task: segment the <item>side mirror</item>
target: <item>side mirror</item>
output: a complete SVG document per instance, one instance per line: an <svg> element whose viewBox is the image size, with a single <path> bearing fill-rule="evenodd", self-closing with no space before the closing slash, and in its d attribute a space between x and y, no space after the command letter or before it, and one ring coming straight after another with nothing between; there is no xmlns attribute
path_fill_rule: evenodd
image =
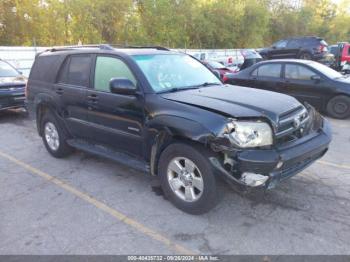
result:
<svg viewBox="0 0 350 262"><path fill-rule="evenodd" d="M216 77L221 80L221 76L219 71L217 70L213 70L213 72Z"/></svg>
<svg viewBox="0 0 350 262"><path fill-rule="evenodd" d="M313 75L312 77L311 75L311 80L314 80L316 82L320 82L321 78L319 75Z"/></svg>
<svg viewBox="0 0 350 262"><path fill-rule="evenodd" d="M111 93L117 94L128 95L132 95L136 94L136 87L134 83L128 79L124 78L112 78L109 83L109 85Z"/></svg>

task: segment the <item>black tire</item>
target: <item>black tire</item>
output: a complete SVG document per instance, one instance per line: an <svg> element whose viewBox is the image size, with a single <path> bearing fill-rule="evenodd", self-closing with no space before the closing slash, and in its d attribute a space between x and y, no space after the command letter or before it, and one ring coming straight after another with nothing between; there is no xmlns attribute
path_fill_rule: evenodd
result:
<svg viewBox="0 0 350 262"><path fill-rule="evenodd" d="M328 102L327 107L327 112L330 116L338 119L342 119L350 117L350 97L344 95L340 95L335 97L334 97Z"/></svg>
<svg viewBox="0 0 350 262"><path fill-rule="evenodd" d="M266 54L261 54L262 59L265 60L269 60L269 56Z"/></svg>
<svg viewBox="0 0 350 262"><path fill-rule="evenodd" d="M302 52L301 54L300 52L299 59L308 60L312 60L312 55L310 53L306 52Z"/></svg>
<svg viewBox="0 0 350 262"><path fill-rule="evenodd" d="M212 209L216 204L218 199L216 181L213 169L208 160L209 152L206 148L195 145L190 145L178 142L169 145L162 153L159 160L158 169L158 173L161 185L165 195L176 207L187 213L196 215L205 213ZM204 186L201 194L198 199L192 202L188 202L180 198L171 188L168 178L168 167L171 161L178 157L183 157L188 159L194 163L198 168L200 172Z"/></svg>
<svg viewBox="0 0 350 262"><path fill-rule="evenodd" d="M60 125L57 119L52 112L47 112L43 117L41 122L42 138L45 146L47 150L50 154L56 158L62 158L67 156L72 152L72 148L66 143L67 137L67 135L65 131ZM58 140L59 144L58 148L54 150L50 146L47 140L47 137L45 132L45 128L48 123L50 123L56 128L58 136Z"/></svg>

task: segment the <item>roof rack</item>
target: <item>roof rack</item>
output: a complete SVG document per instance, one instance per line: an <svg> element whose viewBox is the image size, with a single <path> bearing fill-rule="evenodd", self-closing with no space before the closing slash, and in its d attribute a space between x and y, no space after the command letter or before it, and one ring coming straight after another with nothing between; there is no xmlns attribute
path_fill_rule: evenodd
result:
<svg viewBox="0 0 350 262"><path fill-rule="evenodd" d="M58 51L63 51L76 49L85 48L98 48L102 50L114 50L114 48L128 48L150 49L155 49L159 50L170 51L168 48L160 46L135 46L129 45L131 46L126 45L116 44L108 45L110 44L100 44L96 45L81 45L63 46L59 46L53 47L45 51L55 52Z"/></svg>
<svg viewBox="0 0 350 262"><path fill-rule="evenodd" d="M107 44L101 44L97 45L80 45L62 46L56 46L51 48L45 51L52 51L50 52L61 51L70 50L74 49L87 48L98 48L104 50L111 50L115 49L111 46Z"/></svg>
<svg viewBox="0 0 350 262"><path fill-rule="evenodd" d="M129 48L133 49L131 48L140 49L155 49L159 50L170 51L170 49L165 47L159 46L142 46L126 45L117 44L113 44L109 46L112 46L110 47L123 48Z"/></svg>

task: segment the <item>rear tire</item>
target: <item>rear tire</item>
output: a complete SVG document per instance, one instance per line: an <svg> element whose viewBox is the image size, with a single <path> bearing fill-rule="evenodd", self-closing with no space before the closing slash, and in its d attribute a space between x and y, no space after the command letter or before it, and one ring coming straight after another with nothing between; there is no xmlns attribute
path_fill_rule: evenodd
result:
<svg viewBox="0 0 350 262"><path fill-rule="evenodd" d="M350 97L342 95L340 95L333 98L328 102L327 107L327 112L330 116L335 118L342 119L350 117Z"/></svg>
<svg viewBox="0 0 350 262"><path fill-rule="evenodd" d="M190 214L202 214L207 212L213 208L217 202L217 191L216 180L213 169L208 160L209 153L206 148L195 145L189 145L182 143L175 143L168 146L162 153L159 160L158 173L161 185L165 195L176 207Z"/></svg>
<svg viewBox="0 0 350 262"><path fill-rule="evenodd" d="M306 52L302 52L299 56L299 59L308 60L312 60L312 55L310 53Z"/></svg>
<svg viewBox="0 0 350 262"><path fill-rule="evenodd" d="M62 158L68 156L72 152L72 148L66 143L67 137L65 130L61 127L56 118L51 112L47 112L43 117L41 122L42 138L45 146L48 152L53 156L57 158Z"/></svg>

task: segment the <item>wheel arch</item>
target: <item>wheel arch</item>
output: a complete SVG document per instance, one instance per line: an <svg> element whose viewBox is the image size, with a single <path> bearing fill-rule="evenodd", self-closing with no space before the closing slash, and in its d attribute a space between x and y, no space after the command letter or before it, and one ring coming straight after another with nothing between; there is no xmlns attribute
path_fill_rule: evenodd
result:
<svg viewBox="0 0 350 262"><path fill-rule="evenodd" d="M47 112L51 112L53 114L59 119L59 115L58 108L56 104L49 96L45 95L40 95L35 98L34 102L35 108L35 113L37 129L39 135L42 136L42 129L41 125L43 117Z"/></svg>
<svg viewBox="0 0 350 262"><path fill-rule="evenodd" d="M166 121L168 124L163 126L155 131L154 129L149 126L149 130L152 130L156 132L154 135L149 134L149 138L150 143L146 149L146 155L149 154L150 156L149 163L150 161L150 169L151 175L158 175L158 165L160 156L166 147L173 143L178 142L185 142L192 145L197 146L202 146L209 149L209 143L214 136L213 134L202 125L195 121L181 118L182 123L184 120L187 124L180 125L176 125L179 117L172 117L168 116Z"/></svg>

